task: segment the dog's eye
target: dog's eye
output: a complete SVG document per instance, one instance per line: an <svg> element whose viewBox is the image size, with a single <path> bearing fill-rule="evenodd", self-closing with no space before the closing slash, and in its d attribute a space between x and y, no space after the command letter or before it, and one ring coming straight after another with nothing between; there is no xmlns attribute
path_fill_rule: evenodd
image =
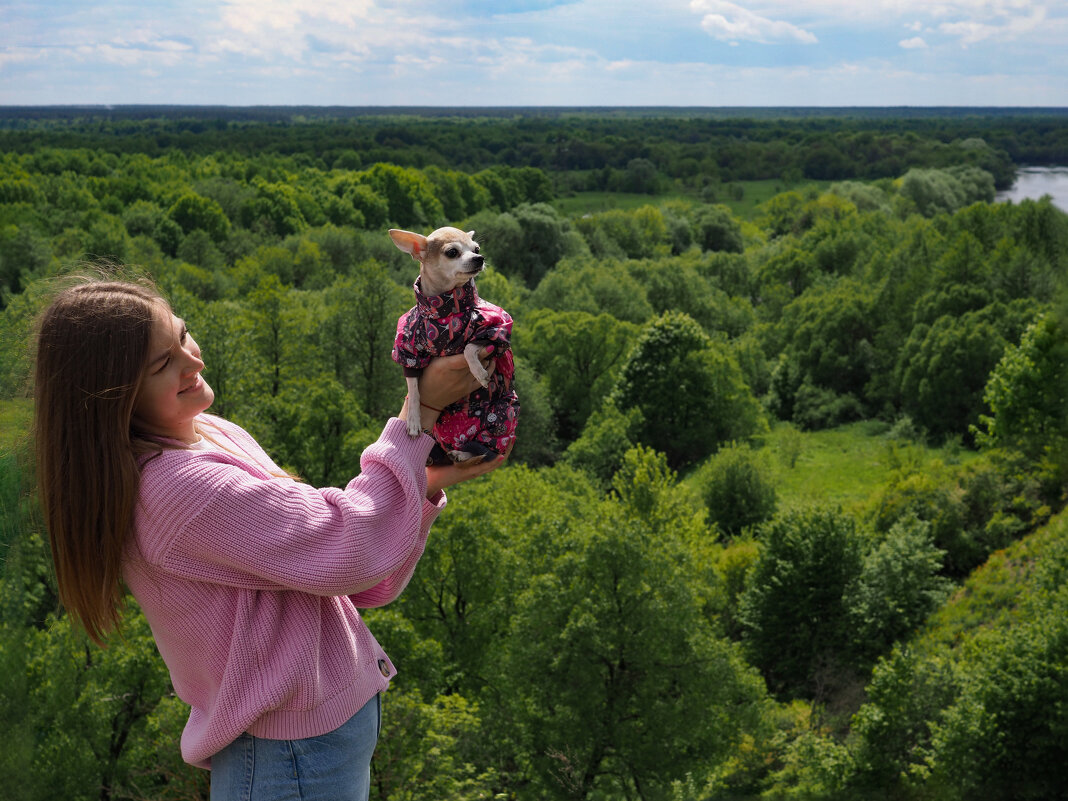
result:
<svg viewBox="0 0 1068 801"><path fill-rule="evenodd" d="M480 247L476 245L475 247L474 245L473 252L476 254L480 254Z"/></svg>
<svg viewBox="0 0 1068 801"><path fill-rule="evenodd" d="M459 250L455 248L450 248L445 251L446 257L451 258L456 258L459 254Z"/></svg>

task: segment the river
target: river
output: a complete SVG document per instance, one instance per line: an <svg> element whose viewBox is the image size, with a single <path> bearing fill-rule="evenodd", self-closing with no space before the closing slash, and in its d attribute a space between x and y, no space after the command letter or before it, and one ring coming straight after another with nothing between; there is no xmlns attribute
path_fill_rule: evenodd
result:
<svg viewBox="0 0 1068 801"><path fill-rule="evenodd" d="M1026 199L1038 199L1047 194L1051 196L1052 203L1060 209L1068 212L1068 167L1059 166L1057 167L1025 167L1018 169L1016 181L1010 190L996 193L996 202L1009 200L1016 202Z"/></svg>

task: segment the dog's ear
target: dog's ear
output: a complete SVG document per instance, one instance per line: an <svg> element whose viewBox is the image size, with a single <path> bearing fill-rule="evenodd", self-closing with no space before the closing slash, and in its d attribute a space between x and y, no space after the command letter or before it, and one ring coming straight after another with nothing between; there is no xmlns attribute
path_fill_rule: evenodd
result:
<svg viewBox="0 0 1068 801"><path fill-rule="evenodd" d="M390 229L389 234L395 245L403 251L409 253L414 260L422 261L426 254L427 250L427 238L419 234L399 229Z"/></svg>
<svg viewBox="0 0 1068 801"><path fill-rule="evenodd" d="M474 239L475 235L475 231L472 230L472 231L467 232L467 234L470 238Z"/></svg>

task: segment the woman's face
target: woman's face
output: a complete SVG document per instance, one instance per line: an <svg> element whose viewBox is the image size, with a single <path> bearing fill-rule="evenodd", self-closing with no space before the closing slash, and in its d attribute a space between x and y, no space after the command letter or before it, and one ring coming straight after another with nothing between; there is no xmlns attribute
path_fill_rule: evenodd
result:
<svg viewBox="0 0 1068 801"><path fill-rule="evenodd" d="M153 326L149 349L148 362L134 406L134 422L139 431L192 443L198 439L193 423L196 416L210 407L214 399L214 393L200 375L204 367L199 347L189 334L183 322L161 304Z"/></svg>

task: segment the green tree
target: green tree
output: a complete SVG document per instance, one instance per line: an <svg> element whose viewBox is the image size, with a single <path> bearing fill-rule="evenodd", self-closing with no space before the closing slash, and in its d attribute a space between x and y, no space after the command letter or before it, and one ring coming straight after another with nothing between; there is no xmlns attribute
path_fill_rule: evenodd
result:
<svg viewBox="0 0 1068 801"><path fill-rule="evenodd" d="M110 214L102 214L96 216L84 226L85 235L83 241L84 255L94 260L100 260L114 262L121 262L125 260L128 254L130 243L130 238L120 219Z"/></svg>
<svg viewBox="0 0 1068 801"><path fill-rule="evenodd" d="M595 315L579 311L553 311L543 310L531 314L517 337L517 345L536 371L547 380L550 400L556 417L558 434L565 442L573 441L579 434L593 410L598 407L611 388L635 337L637 327L606 314Z"/></svg>
<svg viewBox="0 0 1068 801"><path fill-rule="evenodd" d="M659 181L659 175L655 164L646 158L635 158L627 161L624 177L624 191L633 193L652 194L656 193Z"/></svg>
<svg viewBox="0 0 1068 801"><path fill-rule="evenodd" d="M740 253L745 249L740 226L727 207L720 205L700 206L692 212L692 224L694 232L694 240L704 251L720 251Z"/></svg>
<svg viewBox="0 0 1068 801"><path fill-rule="evenodd" d="M814 510L787 513L761 527L758 537L762 548L739 605L746 649L754 665L761 669L770 689L787 697L815 697L821 692L820 687L833 686L844 678L852 635L851 624L844 598L848 587L862 572L861 535L853 518L839 511Z"/></svg>
<svg viewBox="0 0 1068 801"><path fill-rule="evenodd" d="M690 464L707 456L721 443L732 440L742 441L766 429L767 424L759 404L746 384L739 367L726 346L710 339L691 317L676 312L668 312L653 321L642 331L622 371L612 397L620 409L638 408L643 415L638 430L639 441L664 453L673 467Z"/></svg>
<svg viewBox="0 0 1068 801"><path fill-rule="evenodd" d="M853 625L853 648L858 655L871 660L887 651L893 643L908 636L946 599L952 586L951 582L940 575L944 553L934 545L929 524L913 517L896 522L882 541L865 555L861 571L856 580L847 590L844 602Z"/></svg>
<svg viewBox="0 0 1068 801"><path fill-rule="evenodd" d="M480 707L457 693L437 695L427 702L418 690L403 689L393 686L383 700L384 708L382 729L372 763L372 797L386 801L419 801L430 798L452 801L491 797L498 780L494 769L481 769L470 761L471 754L477 752L473 745L481 735Z"/></svg>
<svg viewBox="0 0 1068 801"><path fill-rule="evenodd" d="M274 423L274 458L294 471L303 479L316 486L331 486L344 487L360 470L360 456L365 447L377 439L378 434L367 415L361 411L352 394L330 376L319 376L312 380L300 379L289 381L277 401L266 406Z"/></svg>
<svg viewBox="0 0 1068 801"><path fill-rule="evenodd" d="M644 449L629 452L614 486L617 495L600 503L596 520L573 526L552 551L547 571L534 573L518 593L499 669L508 706L522 730L523 742L545 789L567 798L615 797L666 793L672 780L722 761L730 751L762 696L760 685L731 644L717 636L705 615L697 577L679 571L688 563L686 543L700 538L701 524L676 497L678 491L662 457ZM700 726L679 726L686 715L702 720ZM546 544L530 543L541 551Z"/></svg>
<svg viewBox="0 0 1068 801"><path fill-rule="evenodd" d="M253 182L256 190L255 196L245 201L241 208L240 215L241 225L271 235L282 237L304 230L308 224L300 205L297 190L291 185L280 183L272 183L259 179Z"/></svg>
<svg viewBox="0 0 1068 801"><path fill-rule="evenodd" d="M576 235L567 219L548 203L523 203L500 215L484 212L469 220L464 227L474 229L477 237L483 244L488 263L505 276L517 276L527 287L533 288L566 255L574 250Z"/></svg>
<svg viewBox="0 0 1068 801"><path fill-rule="evenodd" d="M515 363L514 388L520 400L521 412L521 428L517 430L517 439L509 458L516 462L533 466L552 465L560 455L561 448L557 433L557 424L548 381L534 371L526 361L520 360Z"/></svg>
<svg viewBox="0 0 1068 801"><path fill-rule="evenodd" d="M530 295L529 307L562 311L582 311L592 315L607 314L619 320L641 325L655 314L645 295L645 289L624 264L608 260L597 262L587 259L566 259L549 272Z"/></svg>
<svg viewBox="0 0 1068 801"><path fill-rule="evenodd" d="M920 213L927 217L940 213L951 213L972 203L981 201L992 202L995 190L993 176L980 168L968 166L962 166L943 169L912 168L901 178L900 193L912 202Z"/></svg>
<svg viewBox="0 0 1068 801"><path fill-rule="evenodd" d="M927 770L924 757L930 746L933 731L945 709L959 693L959 679L953 663L941 653L930 654L907 644L894 645L890 654L876 664L866 690L867 700L852 720L853 747L856 769L848 783L859 792L885 793L891 798L908 797L922 787Z"/></svg>
<svg viewBox="0 0 1068 801"><path fill-rule="evenodd" d="M389 221L393 224L409 228L416 227L436 228L444 222L445 214L441 203L436 196L434 186L428 177L417 169L379 162L359 175L359 180L368 186L388 204Z"/></svg>
<svg viewBox="0 0 1068 801"><path fill-rule="evenodd" d="M1024 332L1019 345L1010 344L990 375L984 390L984 399L992 414L980 416L981 431L977 432L977 440L983 445L1016 448L1032 460L1051 460L1055 464L1063 464L1066 441L1068 437L1068 339L1063 311L1045 313Z"/></svg>
<svg viewBox="0 0 1068 801"><path fill-rule="evenodd" d="M719 286L716 277L702 269L705 265L698 254L692 252L681 257L652 259L628 262L626 266L631 275L639 281L644 289L646 298L656 314L674 310L686 313L696 321L709 333L722 332L732 339L737 338L755 325L756 314L748 297L731 296Z"/></svg>
<svg viewBox="0 0 1068 801"><path fill-rule="evenodd" d="M394 414L400 406L404 385L400 368L390 358L398 318L415 303L412 291L396 285L378 261L368 260L358 264L351 276L339 277L324 293L326 310L318 325L319 345L329 362L334 376L345 388L355 391L362 407L372 417Z"/></svg>
<svg viewBox="0 0 1068 801"><path fill-rule="evenodd" d="M37 316L43 311L51 297L47 282L37 281L30 284L25 290L11 297L6 306L0 309L0 400L27 395L31 387L32 364L31 360L32 346Z"/></svg>
<svg viewBox="0 0 1068 801"><path fill-rule="evenodd" d="M52 258L51 245L47 238L41 235L30 225L25 224L21 225L0 225L0 310L6 304L8 298L23 291L34 279L44 277Z"/></svg>
<svg viewBox="0 0 1068 801"><path fill-rule="evenodd" d="M641 423L643 413L637 408L630 408L624 412L619 409L610 395L598 410L590 415L581 434L565 451L564 460L569 464L587 473L603 488L607 489L613 476L622 465L625 454L635 446L637 437L636 433Z"/></svg>
<svg viewBox="0 0 1068 801"><path fill-rule="evenodd" d="M229 233L230 223L222 208L216 201L190 192L183 195L171 206L167 213L170 218L180 225L183 231L187 234L194 230L203 230L216 242L222 242Z"/></svg>
<svg viewBox="0 0 1068 801"><path fill-rule="evenodd" d="M707 509L709 520L717 524L722 532L732 537L740 534L747 528L763 522L773 516L777 503L777 493L766 462L748 444L740 445L733 442L717 451L701 468L696 479L698 491Z"/></svg>
<svg viewBox="0 0 1068 801"><path fill-rule="evenodd" d="M424 658L416 652L436 642L442 653L427 668L412 675L422 677L440 673L440 677L420 686L425 698L438 692L459 693L473 699L482 696L496 674L495 653L506 637L517 590L527 585L533 575L548 570L546 561L562 544L570 527L595 514L599 495L584 474L564 467L535 470L523 465L511 465L496 471L485 480L465 483L449 490L450 502L435 524L433 538L406 592L390 607L414 628L414 635L398 638L407 650L397 654L398 659L414 659L421 665ZM499 711L503 700L491 686L489 709Z"/></svg>
<svg viewBox="0 0 1068 801"><path fill-rule="evenodd" d="M851 395L860 401L871 378L875 363L873 344L878 315L873 294L865 284L852 278L844 278L831 285L822 284L811 288L786 307L778 326L777 338L786 344L784 352L795 361L802 380L840 395Z"/></svg>
<svg viewBox="0 0 1068 801"><path fill-rule="evenodd" d="M1016 301L1011 304L993 304L977 312L969 312L958 318L943 315L931 325L919 324L913 330L899 355L896 374L903 409L934 436L957 434L968 436L986 409L983 396L988 376L1001 359L1007 343L1015 340L1034 314L1034 306L1028 301Z"/></svg>
<svg viewBox="0 0 1068 801"><path fill-rule="evenodd" d="M247 347L252 333L252 319L245 312L243 304L237 301L219 300L196 307L179 309L178 313L184 316L192 334L200 346L206 366L204 373L216 396L210 413L229 418L235 415L248 403L253 402L256 389L260 384L262 366L254 349Z"/></svg>
<svg viewBox="0 0 1068 801"><path fill-rule="evenodd" d="M670 253L671 248L670 237L663 213L655 207L647 205L631 211L615 209L584 216L576 221L576 226L585 239L594 255L601 258L643 258Z"/></svg>
<svg viewBox="0 0 1068 801"><path fill-rule="evenodd" d="M34 730L33 757L26 765L19 782L26 799L62 798L91 800L134 797L142 793L151 794L162 782L153 764L138 764L133 760L145 750L131 746L146 736L147 718L171 690L166 670L159 657L146 621L134 606L123 617L123 641L103 650L89 645L83 636L73 632L66 616L51 619L47 627L30 632L26 644L27 703L32 711L30 720ZM164 732L173 748L181 728Z"/></svg>

